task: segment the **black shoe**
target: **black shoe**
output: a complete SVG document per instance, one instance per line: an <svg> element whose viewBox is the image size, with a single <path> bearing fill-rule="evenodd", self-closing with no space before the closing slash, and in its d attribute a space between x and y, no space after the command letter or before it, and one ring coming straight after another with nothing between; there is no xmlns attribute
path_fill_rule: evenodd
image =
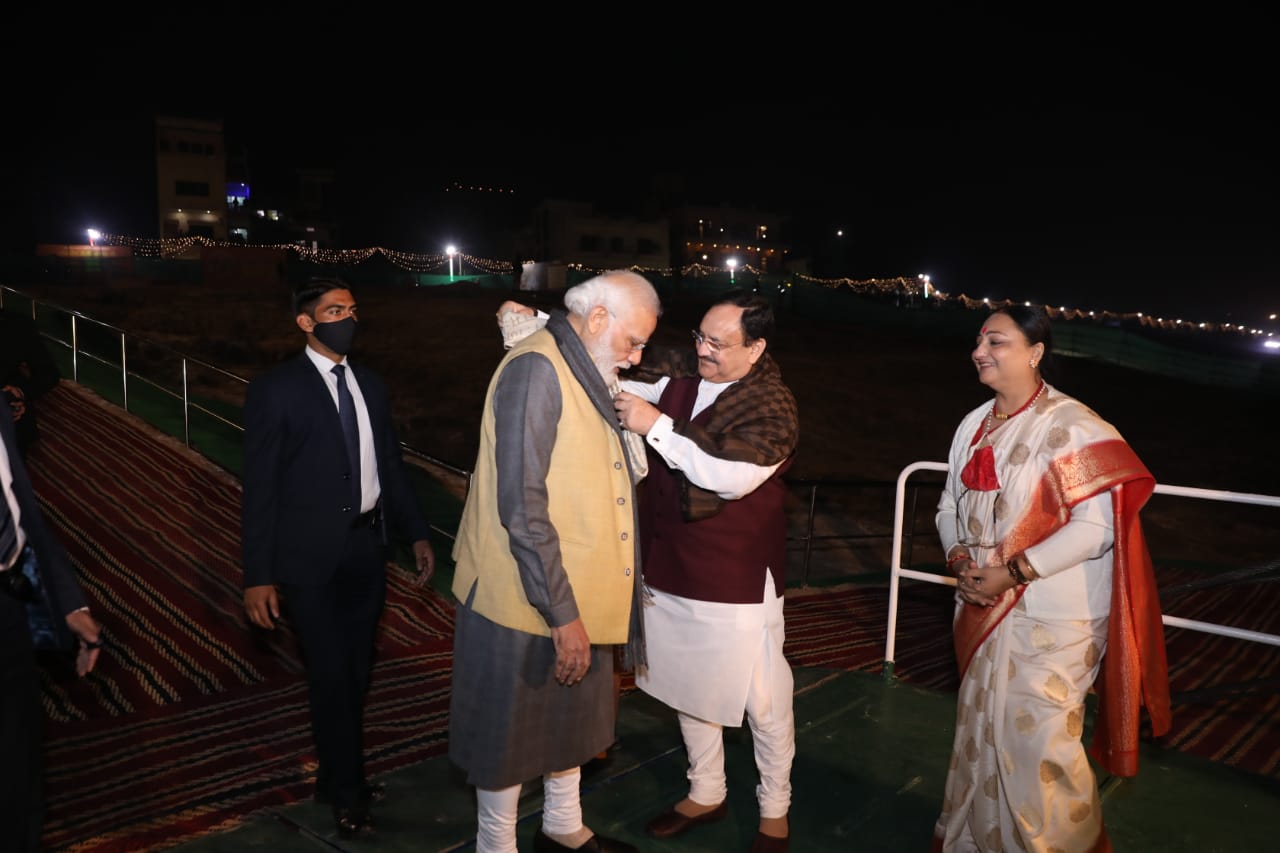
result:
<svg viewBox="0 0 1280 853"><path fill-rule="evenodd" d="M338 833L342 838L365 837L376 834L376 825L367 807L362 806L351 808L334 808L333 812Z"/></svg>
<svg viewBox="0 0 1280 853"><path fill-rule="evenodd" d="M385 783L381 782L366 783L361 793L360 803L366 806L384 801L387 796L387 789ZM314 794L314 802L323 805L333 805L333 798L331 793L317 787Z"/></svg>
<svg viewBox="0 0 1280 853"><path fill-rule="evenodd" d="M580 853L639 853L638 848L621 841L596 834L581 846L576 848L568 847L552 839L540 829L534 835L534 853L572 853L576 851Z"/></svg>

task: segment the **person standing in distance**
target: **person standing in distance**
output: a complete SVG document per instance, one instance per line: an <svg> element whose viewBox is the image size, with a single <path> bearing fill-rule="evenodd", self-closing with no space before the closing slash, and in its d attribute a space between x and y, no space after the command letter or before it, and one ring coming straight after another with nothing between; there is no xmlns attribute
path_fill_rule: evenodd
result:
<svg viewBox="0 0 1280 853"><path fill-rule="evenodd" d="M319 762L315 799L332 807L338 831L344 838L376 831L369 805L385 797L385 787L366 780L362 745L363 707L370 680L376 630L385 602L387 565L392 538L410 541L419 573L416 584L425 585L435 569L429 529L408 479L393 421L387 387L377 374L347 359L357 326L357 304L348 286L339 279L313 279L294 293L295 323L307 340L303 352L250 382L246 393L242 517L245 610L252 624L270 630L285 610L299 639L306 665L312 733Z"/></svg>

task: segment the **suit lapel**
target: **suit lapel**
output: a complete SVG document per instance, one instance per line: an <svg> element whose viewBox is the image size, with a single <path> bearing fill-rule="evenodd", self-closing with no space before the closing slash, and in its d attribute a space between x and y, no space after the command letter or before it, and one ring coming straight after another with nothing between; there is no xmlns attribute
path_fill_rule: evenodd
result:
<svg viewBox="0 0 1280 853"><path fill-rule="evenodd" d="M341 423L334 400L326 379L320 373L305 351L299 355L295 365L298 375L296 385L299 403L303 411L312 412L317 421L325 425L324 430L331 433L330 438L341 448L346 448Z"/></svg>

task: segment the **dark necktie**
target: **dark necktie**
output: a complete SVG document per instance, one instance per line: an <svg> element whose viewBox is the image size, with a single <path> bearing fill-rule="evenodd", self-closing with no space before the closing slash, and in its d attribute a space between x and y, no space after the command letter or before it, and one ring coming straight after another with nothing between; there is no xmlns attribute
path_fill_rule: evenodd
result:
<svg viewBox="0 0 1280 853"><path fill-rule="evenodd" d="M2 491L0 491L0 568L7 567L13 558L17 543L17 533L15 521L7 499ZM1 414L8 416L7 412Z"/></svg>
<svg viewBox="0 0 1280 853"><path fill-rule="evenodd" d="M354 400L346 380L344 365L339 364L331 368L337 379L338 411L344 434L355 495L359 501L361 494L361 476L359 430Z"/></svg>

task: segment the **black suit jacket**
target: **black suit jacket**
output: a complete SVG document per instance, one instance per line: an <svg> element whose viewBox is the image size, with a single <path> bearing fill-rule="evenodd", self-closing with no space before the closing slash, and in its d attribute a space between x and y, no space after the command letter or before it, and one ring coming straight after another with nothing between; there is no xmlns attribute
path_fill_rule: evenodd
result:
<svg viewBox="0 0 1280 853"><path fill-rule="evenodd" d="M251 381L246 392L242 513L242 553L245 588L279 582L323 583L336 571L345 540L360 509L355 505L342 429L334 401L325 381L305 352ZM384 382L377 374L348 362L363 395L372 427L381 491L384 546L394 538L410 542L429 538L429 529L407 476Z"/></svg>
<svg viewBox="0 0 1280 853"><path fill-rule="evenodd" d="M0 416L0 433L13 477L11 485L20 510L19 522L27 541L36 554L45 591L56 628L63 646L70 648L74 642L74 637L65 621L64 616L88 604L73 567L65 550L46 525L36 499L28 473L18 448L15 432L11 418Z"/></svg>

